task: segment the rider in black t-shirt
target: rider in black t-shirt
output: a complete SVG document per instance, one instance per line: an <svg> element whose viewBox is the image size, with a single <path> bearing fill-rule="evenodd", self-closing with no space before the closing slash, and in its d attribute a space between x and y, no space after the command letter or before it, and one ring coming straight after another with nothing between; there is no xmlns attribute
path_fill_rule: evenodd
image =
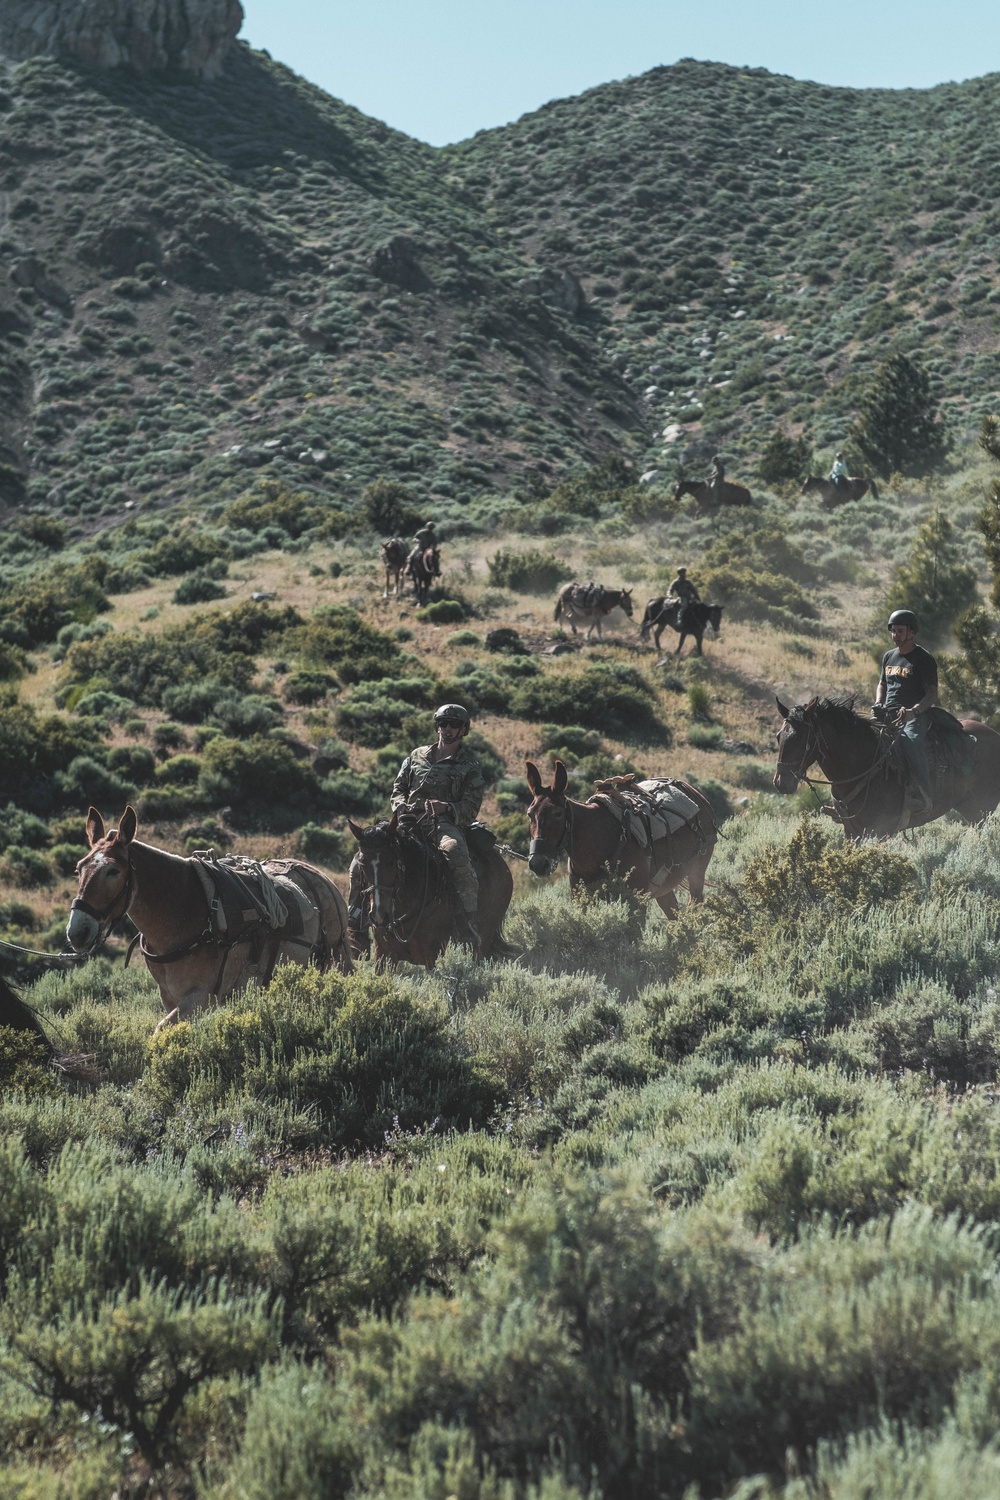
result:
<svg viewBox="0 0 1000 1500"><path fill-rule="evenodd" d="M895 647L884 655L875 701L877 706L883 706L901 727L900 743L913 772L916 786L924 802L923 810L929 810L932 804L931 781L926 739L930 724L927 712L938 703L938 675L936 661L930 653L916 643L917 617L911 610L897 610L889 617L888 626Z"/></svg>

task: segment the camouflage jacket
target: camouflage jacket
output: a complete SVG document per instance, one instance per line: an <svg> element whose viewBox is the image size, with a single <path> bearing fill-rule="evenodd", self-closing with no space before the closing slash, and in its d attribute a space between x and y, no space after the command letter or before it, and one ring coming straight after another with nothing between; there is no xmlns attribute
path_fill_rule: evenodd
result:
<svg viewBox="0 0 1000 1500"><path fill-rule="evenodd" d="M668 594L687 602L700 602L700 597L696 586L687 578L676 577L670 585Z"/></svg>
<svg viewBox="0 0 1000 1500"><path fill-rule="evenodd" d="M467 827L475 820L481 805L485 789L485 781L478 761L463 744L451 758L433 763L429 757L433 746L424 746L413 751L403 762L395 779L391 799L393 812L404 805L421 811L426 800L439 800L450 804L451 820L460 827Z"/></svg>

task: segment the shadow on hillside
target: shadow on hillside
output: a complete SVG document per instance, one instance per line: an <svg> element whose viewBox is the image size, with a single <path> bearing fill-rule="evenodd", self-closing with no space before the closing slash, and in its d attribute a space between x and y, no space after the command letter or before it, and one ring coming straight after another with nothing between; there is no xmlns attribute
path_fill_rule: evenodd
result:
<svg viewBox="0 0 1000 1500"><path fill-rule="evenodd" d="M356 183L371 188L381 184L384 176L374 153L366 153L350 135L328 117L326 110L309 98L309 86L281 76L247 48L236 45L219 77L201 81L180 77L158 81L123 72L105 73L79 69L88 86L116 105L127 109L180 143L238 172L264 167L288 166L288 151L327 163ZM330 110L339 107L331 99Z"/></svg>

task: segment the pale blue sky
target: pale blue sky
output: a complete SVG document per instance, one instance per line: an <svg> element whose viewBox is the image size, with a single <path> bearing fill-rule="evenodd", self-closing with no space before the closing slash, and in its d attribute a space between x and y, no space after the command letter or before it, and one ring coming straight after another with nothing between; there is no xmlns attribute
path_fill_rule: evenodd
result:
<svg viewBox="0 0 1000 1500"><path fill-rule="evenodd" d="M350 4L327 0L243 0L247 16L242 35L332 94L403 131L438 145L505 123L549 101L686 56L752 66L830 84L854 86L920 87L1000 70L1000 4L995 0L783 0L506 0L358 0Z"/></svg>

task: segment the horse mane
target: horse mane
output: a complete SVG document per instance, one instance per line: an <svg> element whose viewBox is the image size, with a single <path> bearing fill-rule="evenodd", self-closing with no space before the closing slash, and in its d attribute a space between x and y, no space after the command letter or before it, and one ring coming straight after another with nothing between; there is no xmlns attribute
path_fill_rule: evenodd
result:
<svg viewBox="0 0 1000 1500"><path fill-rule="evenodd" d="M858 726L871 729L870 721L856 711L856 702L859 695L858 690L836 696L828 696L818 701L814 713L823 717L843 729L853 732ZM806 705L794 709L791 717L804 717Z"/></svg>

